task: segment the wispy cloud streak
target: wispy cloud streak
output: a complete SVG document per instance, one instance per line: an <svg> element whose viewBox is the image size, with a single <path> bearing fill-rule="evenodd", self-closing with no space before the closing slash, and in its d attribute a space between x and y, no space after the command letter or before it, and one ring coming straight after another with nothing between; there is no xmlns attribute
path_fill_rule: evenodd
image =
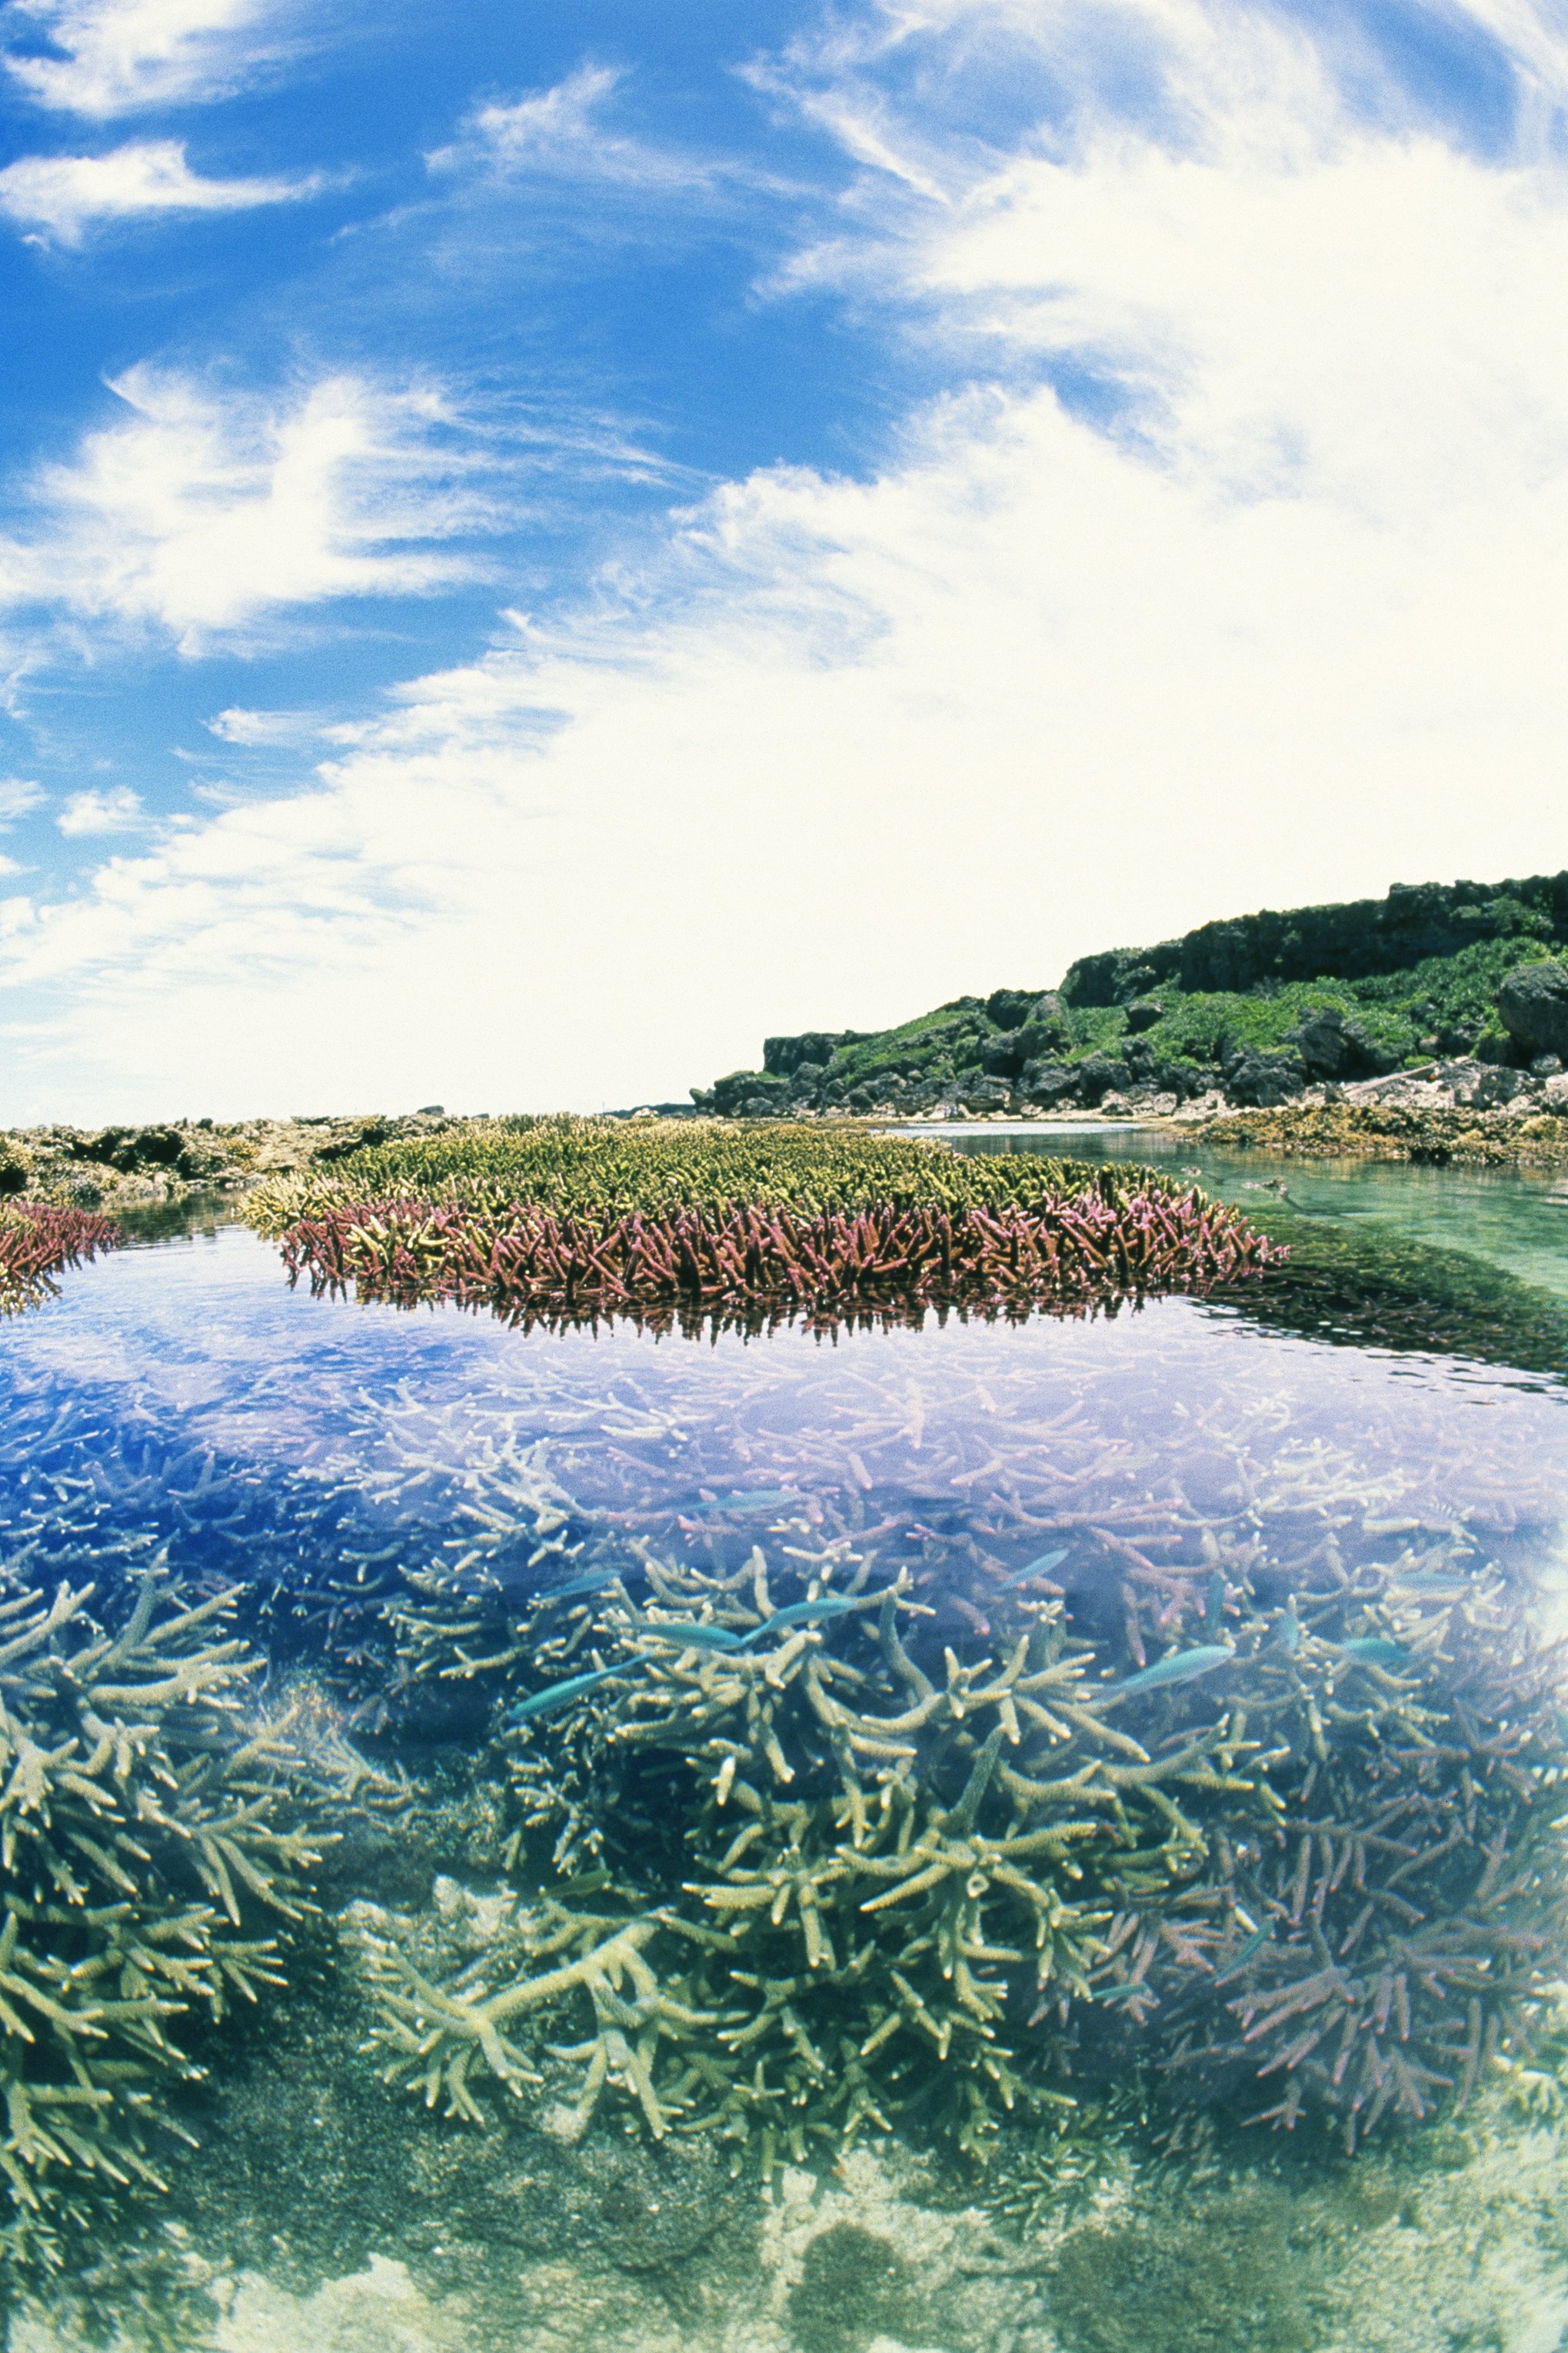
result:
<svg viewBox="0 0 1568 2353"><path fill-rule="evenodd" d="M160 632L189 654L289 610L367 596L422 595L473 576L481 568L473 552L439 552L430 543L468 539L495 526L500 508L457 421L435 393L392 392L351 376L330 377L281 404L226 396L185 378L135 368L110 386L127 411L122 420L88 436L73 461L42 470L30 491L38 522L32 535L0 545L0 603L58 607L79 617Z"/></svg>
<svg viewBox="0 0 1568 2353"><path fill-rule="evenodd" d="M272 65L288 50L280 30L285 12L279 0L11 0L12 21L20 18L47 47L34 54L13 48L4 62L14 82L39 106L100 120L160 106L209 101L230 94Z"/></svg>
<svg viewBox="0 0 1568 2353"><path fill-rule="evenodd" d="M0 169L0 212L42 240L69 247L80 246L89 229L153 216L232 212L310 198L324 185L321 175L293 179L259 177L208 178L190 170L184 142L167 140L133 142L100 156L27 156Z"/></svg>

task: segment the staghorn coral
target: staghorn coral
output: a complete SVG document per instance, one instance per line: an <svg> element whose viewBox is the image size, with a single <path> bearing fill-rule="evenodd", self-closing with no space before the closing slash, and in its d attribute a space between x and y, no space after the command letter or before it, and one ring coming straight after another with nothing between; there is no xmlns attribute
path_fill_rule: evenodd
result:
<svg viewBox="0 0 1568 2353"><path fill-rule="evenodd" d="M1336 1535L1357 1508L1332 1461L1305 1449L1275 1506L1301 1540L1290 1561L1258 1544L1255 1511L1206 1525L1200 1560L1163 1567L1130 1543L1119 1585L1055 1588L1059 1549L1008 1580L878 1570L876 1546L831 1538L780 1570L756 1547L740 1568L670 1563L636 1542L536 1599L436 1571L397 1616L408 1678L466 1683L486 1707L518 1810L507 1867L549 1850L543 1905L520 1906L512 1943L443 1987L384 1945L374 1953L389 2075L472 2119L487 2076L521 2094L551 2081L547 2061L580 2070L569 2126L579 2131L608 2086L632 2100L650 2130L718 2133L761 2165L826 2160L867 2132L935 2127L983 2158L1005 2111L1135 2063L1163 2070L1178 2100L1228 2100L1257 2076L1262 2120L1325 2116L1347 2139L1463 2105L1499 2052L1520 2048L1568 1915L1552 1654L1533 1643L1518 1594L1479 1564L1464 1532L1346 1567ZM587 2031L545 2044L574 2008Z"/></svg>
<svg viewBox="0 0 1568 2353"><path fill-rule="evenodd" d="M1426 1570L1369 1586L1351 1577L1291 1601L1278 1643L1259 1659L1261 1688L1248 1719L1286 1752L1273 1778L1280 1812L1264 1839L1215 1847L1220 1872L1190 1899L1189 1952L1155 1956L1146 1983L1169 2006L1177 2042L1166 2063L1217 2091L1250 2075L1269 2091L1260 2116L1289 2126L1310 2106L1328 2112L1351 2148L1388 2113L1418 2124L1446 2105L1461 2112L1500 2048L1529 2049L1531 2013L1568 1927L1562 1818L1565 1801L1557 1693L1563 1653L1532 1641L1527 1620L1496 1577ZM1182 1975L1205 1968L1197 2018Z"/></svg>
<svg viewBox="0 0 1568 2353"><path fill-rule="evenodd" d="M548 1676L521 1726L504 1731L523 1832L549 1838L565 1887L600 1883L620 1904L580 1914L568 1895L541 1915L527 1959L571 1957L494 1988L488 1966L444 1992L378 1953L393 2073L471 2116L475 2063L517 2090L534 2077L507 2023L569 1996L587 1999L594 2034L565 2051L586 2064L578 2109L584 2121L606 2082L631 2091L651 2129L714 2130L772 2166L822 2156L910 2115L943 2127L978 2157L1020 2088L1009 2020L1022 2024L1021 2002L1062 2012L1088 1999L1117 1911L1182 1879L1204 1841L1184 1799L1261 1802L1237 1757L1226 1709L1156 1757L1111 1720L1114 1700L1090 1683L1091 1653L1068 1638L1059 1599L1013 1599L1004 1639L959 1655L937 1611L847 1549L795 1599L780 1599L761 1552L728 1575L644 1558L645 1603L615 1578L606 1592L547 1599L513 1623L508 1664L497 1665L494 1596L468 1613L481 1642L450 1631L464 1605L459 1581L405 1614L405 1644L416 1672L448 1645L447 1673L497 1677L510 1694ZM545 1712L581 1678L582 1696Z"/></svg>
<svg viewBox="0 0 1568 2353"><path fill-rule="evenodd" d="M0 1581L0 2071L6 2107L0 2166L16 2213L50 2230L89 2223L105 2192L161 2187L158 2147L180 2132L167 2094L199 2073L195 2037L280 1979L276 1929L301 1916L301 1876L316 1856L292 1819L287 1781L294 1761L284 1727L247 1729L241 1696L260 1663L224 1632L227 1595L187 1606L165 1577L146 1571L125 1596L100 1602L91 1588L33 1589L14 1566Z"/></svg>
<svg viewBox="0 0 1568 2353"><path fill-rule="evenodd" d="M650 1311L803 1313L819 1323L909 1303L1024 1306L1203 1289L1259 1272L1281 1256L1236 1213L1147 1170L1024 1159L961 1160L934 1147L894 1139L781 1130L737 1134L694 1123L632 1128L589 1121L549 1120L363 1154L345 1163L341 1176L263 1187L247 1208L253 1223L280 1236L290 1276L405 1305L437 1299L507 1311L521 1318Z"/></svg>
<svg viewBox="0 0 1568 2353"><path fill-rule="evenodd" d="M0 1200L0 1314L9 1314L37 1305L57 1293L53 1275L118 1245L120 1233L110 1220L81 1209L54 1207L37 1201Z"/></svg>

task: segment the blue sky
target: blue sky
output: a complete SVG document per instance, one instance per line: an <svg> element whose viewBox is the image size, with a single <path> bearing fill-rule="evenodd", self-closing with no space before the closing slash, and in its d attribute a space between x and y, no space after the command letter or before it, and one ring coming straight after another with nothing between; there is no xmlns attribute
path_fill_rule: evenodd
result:
<svg viewBox="0 0 1568 2353"><path fill-rule="evenodd" d="M1520 1L1269 9L1178 0L912 0L896 6L415 5L405 0L14 0L1 10L0 316L0 1120L368 1106L588 1107L672 1095L756 1054L764 1029L892 1020L962 989L1047 983L1075 954L1254 905L1562 866L1568 492L1568 25Z"/></svg>

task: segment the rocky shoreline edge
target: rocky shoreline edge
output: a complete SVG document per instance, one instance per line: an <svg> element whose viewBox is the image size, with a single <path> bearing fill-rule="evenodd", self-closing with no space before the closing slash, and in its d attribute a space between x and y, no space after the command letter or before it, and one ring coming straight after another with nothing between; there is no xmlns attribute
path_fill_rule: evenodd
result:
<svg viewBox="0 0 1568 2353"><path fill-rule="evenodd" d="M922 1128L974 1124L1050 1134L1136 1126L1207 1145L1287 1156L1568 1168L1568 1073L1543 1077L1467 1060L1311 1091L1298 1100L1265 1108L1237 1105L1216 1092L1184 1104L1156 1093L1119 1094L1071 1117L955 1099L936 1104L915 1124ZM500 1124L488 1113L454 1117L433 1109L399 1116L375 1113L227 1123L199 1120L86 1130L60 1124L0 1131L0 1201L27 1199L66 1208L122 1212L153 1208L205 1194L243 1195L266 1180L324 1170L367 1147ZM889 1102L851 1114L795 1110L787 1121L868 1133L911 1124L908 1112ZM637 1121L704 1116L660 1104L610 1115ZM713 1120L721 1127L755 1123Z"/></svg>

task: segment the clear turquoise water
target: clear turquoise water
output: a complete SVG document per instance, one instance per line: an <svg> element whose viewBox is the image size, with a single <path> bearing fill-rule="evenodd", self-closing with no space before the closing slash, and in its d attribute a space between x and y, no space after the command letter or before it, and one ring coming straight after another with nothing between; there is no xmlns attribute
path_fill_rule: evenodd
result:
<svg viewBox="0 0 1568 2353"><path fill-rule="evenodd" d="M280 1675L314 1677L337 1727L375 1746L378 1598L433 1562L527 1587L601 1539L735 1567L756 1547L776 1569L851 1535L887 1571L1011 1573L1047 1549L1077 1594L1112 1585L1129 1536L1198 1559L1205 1529L1245 1523L1261 1552L1288 1542L1304 1510L1331 1512L1352 1568L1457 1533L1476 1572L1497 1568L1553 1631L1568 1621L1568 1388L1450 1355L1331 1347L1263 1329L1236 1311L1178 1298L1113 1315L849 1335L658 1342L626 1329L529 1335L451 1310L403 1313L289 1290L272 1249L238 1227L201 1219L71 1275L47 1310L0 1327L0 1552L38 1581L115 1578L160 1556L197 1587L237 1582ZM740 2210L667 2271L613 2247L679 2207L680 2175L653 2171L628 2130L566 2156L411 2112L412 2157L389 2189L357 2124L325 2168L337 2093L292 2093L306 2063L285 2037L269 2112L252 2105L190 2158L182 2227L247 2246L248 2275L212 2343L230 2353L582 2353L603 2343L641 2353L1552 2353L1568 2331L1568 2170L1550 2083L1525 2112L1500 2108L1417 2189L1382 2154L1353 2173L1259 2158L1256 2175L1176 2179L1116 2149L1089 2208L992 2239L986 2212L882 2150L858 2157L826 2186L797 2182L759 2220ZM1229 1198L1280 1177L1301 1209L1464 1249L1559 1294L1568 1290L1568 1219L1556 1186L1510 1176L1226 1159L1161 1146ZM466 1868L458 1841L436 1881L384 1852L332 1899L482 1924L494 1876ZM823 2314L802 2287L809 2251L831 2231L848 2267ZM884 2248L942 2284L878 2302ZM1152 1156L1147 1136L1100 1134L1071 1148ZM990 1130L964 1148L1019 1148Z"/></svg>
<svg viewBox="0 0 1568 2353"><path fill-rule="evenodd" d="M958 1150L973 1153L1062 1153L1079 1159L1137 1160L1185 1172L1219 1198L1246 1204L1248 1198L1272 1193L1309 1214L1375 1228L1382 1225L1413 1240L1466 1251L1559 1296L1568 1296L1568 1174L1488 1167L1416 1166L1352 1159L1323 1162L1206 1148L1167 1130L1069 1124L1011 1127L999 1124L910 1132L940 1134Z"/></svg>

